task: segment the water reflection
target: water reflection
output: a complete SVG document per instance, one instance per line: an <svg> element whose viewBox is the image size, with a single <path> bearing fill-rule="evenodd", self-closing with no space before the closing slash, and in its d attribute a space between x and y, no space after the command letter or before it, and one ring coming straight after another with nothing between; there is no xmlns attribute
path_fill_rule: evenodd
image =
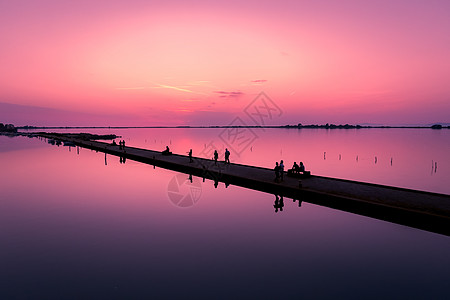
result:
<svg viewBox="0 0 450 300"><path fill-rule="evenodd" d="M275 209L275 213L277 213L279 211L283 211L284 204L284 200L282 195L278 196L280 195L275 194L275 200L274 205L273 205Z"/></svg>
<svg viewBox="0 0 450 300"><path fill-rule="evenodd" d="M302 200L293 199L293 203L296 203L294 202L298 201L298 207L301 207L302 203Z"/></svg>
<svg viewBox="0 0 450 300"><path fill-rule="evenodd" d="M103 166L103 153L81 151L80 156L40 142L45 147L1 153L0 164L5 171L0 174L1 206L0 212L1 262L2 299L49 299L74 298L122 299L139 298L152 299L194 297L201 299L217 298L232 299L293 299L300 298L331 299L337 296L346 299L384 298L388 289L390 298L444 299L448 293L446 284L450 275L450 241L448 237L392 224L307 203L306 198L300 210L286 197L285 207L278 207L279 214L273 212L283 201L279 195L261 193L231 185L228 190L214 189L213 184L197 185L202 180L194 175L177 173L159 168L154 170L149 166L130 160L124 168L115 157ZM283 249L283 263L273 262L273 253L280 253L280 244ZM429 177L429 157L420 169ZM330 152L327 162L337 161L337 156ZM172 204L167 199L167 190L172 191ZM196 202L199 192L205 192L201 202ZM444 161L439 160L440 173L445 169ZM356 156L343 153L342 167L346 158ZM367 160L373 167L373 155L367 155ZM172 187L167 185L175 175ZM281 158L266 158L277 162ZM306 161L309 168L316 165ZM194 209L186 209L195 202ZM323 290L324 281L328 288Z"/></svg>

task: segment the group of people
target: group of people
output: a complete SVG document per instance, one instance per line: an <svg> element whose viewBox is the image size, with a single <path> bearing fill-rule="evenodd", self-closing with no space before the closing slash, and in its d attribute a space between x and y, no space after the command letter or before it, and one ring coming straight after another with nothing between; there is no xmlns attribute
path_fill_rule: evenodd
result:
<svg viewBox="0 0 450 300"><path fill-rule="evenodd" d="M279 164L277 161L274 169L275 173L275 177L274 181L277 182L279 182L284 180L284 163L282 159Z"/></svg>
<svg viewBox="0 0 450 300"><path fill-rule="evenodd" d="M126 141L122 140L120 141L119 142L119 149L124 150L125 148L125 142ZM115 140L113 140L112 145L116 146L117 144Z"/></svg>
<svg viewBox="0 0 450 300"><path fill-rule="evenodd" d="M282 159L279 164L277 161L274 169L275 173L275 177L274 181L277 182L283 181L284 179L284 163ZM292 168L288 171L291 172L295 174L297 174L305 172L305 167L302 161L299 166L295 161Z"/></svg>
<svg viewBox="0 0 450 300"><path fill-rule="evenodd" d="M274 181L279 182L284 180L285 168L283 159L278 163L277 161L274 169L275 173L275 177ZM295 162L293 163L292 169L288 170L288 175L289 173L296 174L300 174L306 171L303 162L300 162L299 165ZM230 164L230 152L226 147L224 154L224 163ZM217 164L219 154L217 150L214 150L213 158L215 166ZM192 163L193 161L193 151L191 148L188 152L189 162ZM172 153L167 145L166 148L162 153L164 155L171 155ZM124 146L124 141L123 144Z"/></svg>
<svg viewBox="0 0 450 300"><path fill-rule="evenodd" d="M300 165L298 165L295 161L292 168L293 169L291 169L293 173L301 173L305 171L305 167L303 163L304 162L300 162Z"/></svg>
<svg viewBox="0 0 450 300"><path fill-rule="evenodd" d="M230 164L230 152L226 147L224 155L224 162L228 164ZM213 159L215 163L216 166L218 161L219 155L217 150L215 150L213 155ZM193 161L193 152L191 148L188 153L189 161L191 164ZM166 150L162 151L163 156L164 155L167 155L171 154L171 153L168 146L166 146Z"/></svg>
<svg viewBox="0 0 450 300"><path fill-rule="evenodd" d="M230 151L226 148L225 150L224 157L224 162L228 164L230 164L230 158L229 160L230 155ZM216 166L217 164L217 163L219 155L217 150L215 150L213 155L213 159L215 163Z"/></svg>

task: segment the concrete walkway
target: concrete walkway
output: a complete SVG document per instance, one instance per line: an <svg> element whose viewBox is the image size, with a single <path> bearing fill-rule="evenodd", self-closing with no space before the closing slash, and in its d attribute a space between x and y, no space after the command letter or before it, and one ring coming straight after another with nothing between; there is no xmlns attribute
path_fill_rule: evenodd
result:
<svg viewBox="0 0 450 300"><path fill-rule="evenodd" d="M71 142L78 146L110 154L172 170L208 179L227 183L316 204L405 225L443 234L450 235L450 199L449 195L406 189L319 176L313 176L301 179L301 186L298 178L294 178L284 175L284 181L278 183L274 182L275 174L272 169L236 164L226 164L222 161L216 164L211 160L194 157L191 163L188 156L175 154L165 157L161 152L131 147L120 148L119 146L97 141L86 141L71 137L66 137L62 135L40 134L42 137Z"/></svg>

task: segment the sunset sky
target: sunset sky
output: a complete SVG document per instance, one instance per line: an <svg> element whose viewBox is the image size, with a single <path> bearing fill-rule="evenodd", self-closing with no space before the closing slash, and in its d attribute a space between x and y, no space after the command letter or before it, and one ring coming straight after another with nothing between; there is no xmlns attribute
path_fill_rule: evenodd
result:
<svg viewBox="0 0 450 300"><path fill-rule="evenodd" d="M450 0L415 1L405 0L360 1L354 0L330 1L255 1L229 0L225 1L183 0L161 1L141 0L113 1L16 0L0 2L0 122L21 125L104 126L201 125L227 125L237 117L252 125L244 110L263 91L281 111L267 123L274 124L348 123L355 124L425 124L450 121Z"/></svg>

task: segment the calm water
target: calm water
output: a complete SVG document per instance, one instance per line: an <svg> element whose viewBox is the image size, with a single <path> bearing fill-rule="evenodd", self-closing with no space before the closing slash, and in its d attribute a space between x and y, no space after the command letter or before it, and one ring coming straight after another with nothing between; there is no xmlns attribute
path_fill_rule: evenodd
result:
<svg viewBox="0 0 450 300"><path fill-rule="evenodd" d="M0 299L73 299L188 298L226 299L235 298L354 298L397 298L445 299L448 294L447 282L450 277L450 238L444 236L305 203L300 207L290 199L284 199L284 210L274 213L274 196L233 186L226 187L221 183L216 189L211 181L203 182L195 177L191 185L186 175L130 161L120 163L119 158L83 149L53 146L37 139L0 137L0 200ZM270 167L282 158L288 167L295 161L302 161L314 174L379 183L450 194L449 130L404 129L338 130L258 130L237 134L219 129L115 129L89 132L121 134L128 145L162 150L168 144L175 153L186 153L191 147L196 155L209 157L212 144L221 151L226 147L232 149L231 161ZM188 194L195 200L192 206L182 208L176 205L175 196Z"/></svg>

